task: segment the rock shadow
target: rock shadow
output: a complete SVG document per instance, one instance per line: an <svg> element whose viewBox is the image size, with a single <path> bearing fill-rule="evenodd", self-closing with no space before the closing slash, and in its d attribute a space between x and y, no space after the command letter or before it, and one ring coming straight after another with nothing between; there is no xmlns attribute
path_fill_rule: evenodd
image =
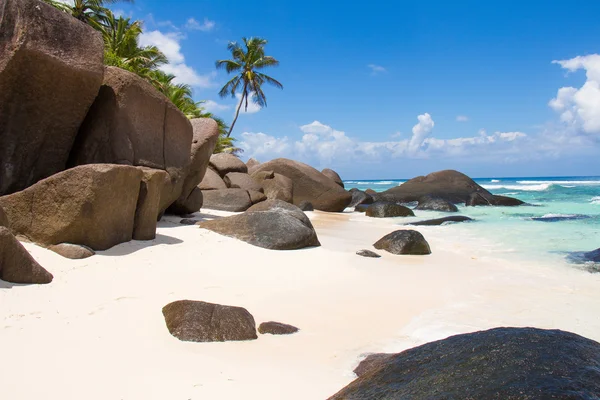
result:
<svg viewBox="0 0 600 400"><path fill-rule="evenodd" d="M97 251L95 256L109 256L107 257L122 256L132 254L143 249L159 245L174 245L183 243L183 240L169 236L160 234L157 233L155 239L146 241L131 240L130 242L122 243L104 251Z"/></svg>

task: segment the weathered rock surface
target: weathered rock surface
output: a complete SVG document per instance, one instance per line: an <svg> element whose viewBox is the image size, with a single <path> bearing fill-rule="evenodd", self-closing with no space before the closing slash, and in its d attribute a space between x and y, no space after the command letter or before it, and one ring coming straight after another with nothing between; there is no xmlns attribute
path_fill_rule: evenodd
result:
<svg viewBox="0 0 600 400"><path fill-rule="evenodd" d="M353 371L358 377L360 377L365 374L379 368L397 354L390 353L373 353L375 354L370 354L363 360L359 364Z"/></svg>
<svg viewBox="0 0 600 400"><path fill-rule="evenodd" d="M498 328L485 331L458 335L410 349L390 357L374 369L367 370L364 374L333 396L329 400L354 399L412 399L417 400L472 399L594 399L600 396L600 343L575 334L558 330L544 330L532 328Z"/></svg>
<svg viewBox="0 0 600 400"><path fill-rule="evenodd" d="M259 165L254 173L254 175L262 171L270 171L285 176L291 180L293 184L293 203L297 205L303 200L310 201L316 210L335 212L342 212L351 201L351 194L346 191L330 179L317 170L305 164L296 161L280 158ZM263 184L268 198L267 187Z"/></svg>
<svg viewBox="0 0 600 400"><path fill-rule="evenodd" d="M7 216L2 207L0 207L0 227L5 227L9 228L9 221Z"/></svg>
<svg viewBox="0 0 600 400"><path fill-rule="evenodd" d="M412 179L396 187L390 189L382 193L378 194L378 198L388 201L406 203L416 201L427 196L442 199L455 204L460 203L468 203L471 196L478 195L487 200L493 202L494 195L476 183L469 177L455 170L445 170L432 173L426 176L420 176ZM515 202L520 202L515 199L511 199Z"/></svg>
<svg viewBox="0 0 600 400"><path fill-rule="evenodd" d="M397 255L426 255L431 254L430 246L429 245L421 233L413 230L397 230L385 236L376 242L373 246L377 249L381 249Z"/></svg>
<svg viewBox="0 0 600 400"><path fill-rule="evenodd" d="M263 201L267 200L267 196L264 193L252 190L248 190L248 195L249 193L250 199L252 204L256 204Z"/></svg>
<svg viewBox="0 0 600 400"><path fill-rule="evenodd" d="M468 217L464 216L450 216L446 217L427 220L408 223L407 225L420 226L434 226L441 225L445 223L456 223L461 222L472 221L472 219Z"/></svg>
<svg viewBox="0 0 600 400"><path fill-rule="evenodd" d="M196 188L202 181L207 170L209 161L216 145L219 134L218 125L212 118L198 118L190 120L193 131L189 168L183 184L181 194L177 200L170 206L169 211L177 214L181 214L186 212L191 213L198 211L202 205L202 200L201 193Z"/></svg>
<svg viewBox="0 0 600 400"><path fill-rule="evenodd" d="M369 206L366 210L366 215L369 217L381 218L394 217L401 217L414 216L414 212L410 209L404 206L398 204L386 202L375 202Z"/></svg>
<svg viewBox="0 0 600 400"><path fill-rule="evenodd" d="M420 199L419 199L417 207L414 209L419 210L428 210L432 211L453 212L458 212L458 208L452 203L446 200L438 198L434 198L429 196L426 196Z"/></svg>
<svg viewBox="0 0 600 400"><path fill-rule="evenodd" d="M245 213L215 220L202 222L199 226L227 236L233 237L259 247L276 250L290 250L316 246L320 246L316 233L308 217L297 207L280 200L267 200L254 205Z"/></svg>
<svg viewBox="0 0 600 400"><path fill-rule="evenodd" d="M161 197L161 213L180 197L188 172L193 134L192 125L182 112L148 82L135 74L115 67L106 67L103 84L97 97L79 131L69 162L71 166L96 163L109 163L139 166L165 170L168 174L168 178L163 186Z"/></svg>
<svg viewBox="0 0 600 400"><path fill-rule="evenodd" d="M161 212L161 197L165 182L168 178L166 171L139 167L143 174L139 188L139 192L134 220L134 225L132 238L136 240L153 240L156 236L156 229L158 216Z"/></svg>
<svg viewBox="0 0 600 400"><path fill-rule="evenodd" d="M352 190L350 191L352 195L352 199L348 207L355 207L362 204L373 204L374 200L371 195L357 189L356 190Z"/></svg>
<svg viewBox="0 0 600 400"><path fill-rule="evenodd" d="M246 163L248 169L248 173L251 173L251 169L261 164L260 163L258 160L257 160L253 158L250 158Z"/></svg>
<svg viewBox="0 0 600 400"><path fill-rule="evenodd" d="M215 304L201 301L181 300L166 305L162 310L168 330L175 337L183 341L202 342L218 342L252 340L257 338L254 318L245 308Z"/></svg>
<svg viewBox="0 0 600 400"><path fill-rule="evenodd" d="M38 264L22 245L6 227L0 227L0 279L8 282L20 284L43 284L50 283L54 277L51 274Z"/></svg>
<svg viewBox="0 0 600 400"><path fill-rule="evenodd" d="M343 188L344 188L344 184L342 179L341 178L338 173L331 169L327 168L325 168L320 172L332 180L337 184Z"/></svg>
<svg viewBox="0 0 600 400"><path fill-rule="evenodd" d="M258 328L258 332L262 334L283 335L287 335L295 333L299 331L297 327L290 325L272 321L268 321L270 322L265 322L260 324Z"/></svg>
<svg viewBox="0 0 600 400"><path fill-rule="evenodd" d="M102 82L104 70L103 58L104 44L101 35L88 25L82 23L49 5L36 0L3 0L0 4L0 196L21 190L42 179L64 170L78 130L97 94Z"/></svg>
<svg viewBox="0 0 600 400"><path fill-rule="evenodd" d="M298 206L302 211L314 211L314 207L311 202L306 201L302 201Z"/></svg>
<svg viewBox="0 0 600 400"><path fill-rule="evenodd" d="M252 190L260 192L264 192L264 188L246 173L233 172L229 172L223 179L227 186L231 188L239 188L248 190Z"/></svg>
<svg viewBox="0 0 600 400"><path fill-rule="evenodd" d="M209 167L206 171L204 176L201 182L198 186L199 189L203 190L219 190L228 188L224 181L219 175L219 174Z"/></svg>
<svg viewBox="0 0 600 400"><path fill-rule="evenodd" d="M277 174L272 171L261 171L252 174L251 177L263 187L265 195L271 200L281 200L289 203L293 203L293 184L292 180L280 174Z"/></svg>
<svg viewBox="0 0 600 400"><path fill-rule="evenodd" d="M365 190L365 193L370 195L372 196L377 194L379 193L374 190L369 188Z"/></svg>
<svg viewBox="0 0 600 400"><path fill-rule="evenodd" d="M363 249L356 252L357 255L369 258L379 258L382 256L378 254L377 253L370 250Z"/></svg>
<svg viewBox="0 0 600 400"><path fill-rule="evenodd" d="M366 210L373 204L360 204L355 207L354 211L364 213L366 213Z"/></svg>
<svg viewBox="0 0 600 400"><path fill-rule="evenodd" d="M219 190L212 190L202 191L203 198L203 207L209 209L236 212L246 211L252 204L248 191L243 189L223 189Z"/></svg>
<svg viewBox="0 0 600 400"><path fill-rule="evenodd" d="M210 157L210 165L223 179L228 173L235 172L244 173L248 173L248 168L245 163L241 161L238 157L228 153L218 153L220 154L215 154Z"/></svg>
<svg viewBox="0 0 600 400"><path fill-rule="evenodd" d="M25 236L31 241L45 245L68 243L85 245L95 250L105 250L117 244L130 241L133 235L135 214L143 173L140 169L131 166L108 164L94 164L73 168L47 178L22 191L6 196L0 197L0 205L5 211L11 223L13 233Z"/></svg>
<svg viewBox="0 0 600 400"><path fill-rule="evenodd" d="M68 243L60 243L62 244L54 245L50 246L48 249L66 258L73 259L83 259L88 258L96 254L92 249L86 246Z"/></svg>

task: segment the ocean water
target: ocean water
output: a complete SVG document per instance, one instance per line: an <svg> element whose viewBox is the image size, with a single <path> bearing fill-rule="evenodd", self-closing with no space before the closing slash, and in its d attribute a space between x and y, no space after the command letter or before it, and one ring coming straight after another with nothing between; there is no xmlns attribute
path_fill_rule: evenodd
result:
<svg viewBox="0 0 600 400"><path fill-rule="evenodd" d="M438 232L447 231L449 236L464 243L475 256L527 261L572 268L579 268L600 273L600 264L573 264L568 257L570 252L591 251L600 247L600 177L551 177L505 178L475 178L476 182L494 194L510 196L525 201L528 205L513 207L467 207L459 205L459 214L473 218L476 222L446 225L438 227L427 227ZM384 180L345 181L346 188L371 189L380 192L401 184L406 180L386 179ZM398 218L398 224L404 224L413 220L419 220L444 216L450 214L428 211L415 211L416 217L409 219Z"/></svg>

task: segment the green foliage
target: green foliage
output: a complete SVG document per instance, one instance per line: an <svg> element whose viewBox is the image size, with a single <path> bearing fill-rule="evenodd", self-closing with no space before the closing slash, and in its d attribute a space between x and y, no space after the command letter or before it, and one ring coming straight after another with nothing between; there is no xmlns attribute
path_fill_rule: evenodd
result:
<svg viewBox="0 0 600 400"><path fill-rule="evenodd" d="M236 73L236 75L223 86L219 93L220 97L235 97L236 92L241 88L242 94L234 119L229 130L228 135L231 133L239 115L242 104L245 104L245 109L247 112L249 96L252 101L261 107L267 107L267 102L266 97L262 89L262 84L267 83L283 90L283 85L275 79L261 72L262 68L279 66L279 61L272 57L265 55L264 47L269 42L265 39L256 37L246 38L244 36L243 41L245 48L236 42L229 43L228 47L233 59L216 61L216 65L217 69L225 69L227 73Z"/></svg>

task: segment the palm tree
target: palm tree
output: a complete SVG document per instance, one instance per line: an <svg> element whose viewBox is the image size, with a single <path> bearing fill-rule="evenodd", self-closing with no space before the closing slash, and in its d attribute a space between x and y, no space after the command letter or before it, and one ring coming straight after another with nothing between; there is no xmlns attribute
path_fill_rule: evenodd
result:
<svg viewBox="0 0 600 400"><path fill-rule="evenodd" d="M133 0L73 0L72 4L66 4L60 1L54 0L43 0L47 3L61 10L70 14L79 20L88 23L96 19L107 11L105 5L116 3L120 1L131 3L133 3Z"/></svg>
<svg viewBox="0 0 600 400"><path fill-rule="evenodd" d="M240 102L237 108L235 116L227 135L228 138L237 120L242 105L244 102L246 112L248 107L248 98L252 96L252 101L261 107L267 107L266 97L262 89L262 84L266 82L283 90L283 85L272 77L258 71L266 67L279 65L279 61L270 56L265 56L264 47L268 42L264 39L256 37L248 38L243 38L244 49L241 45L236 42L229 43L228 48L232 55L232 59L228 60L220 60L216 61L216 65L217 69L224 69L229 73L236 72L238 74L225 84L218 94L222 97L235 97L237 91L241 88L241 95Z"/></svg>

